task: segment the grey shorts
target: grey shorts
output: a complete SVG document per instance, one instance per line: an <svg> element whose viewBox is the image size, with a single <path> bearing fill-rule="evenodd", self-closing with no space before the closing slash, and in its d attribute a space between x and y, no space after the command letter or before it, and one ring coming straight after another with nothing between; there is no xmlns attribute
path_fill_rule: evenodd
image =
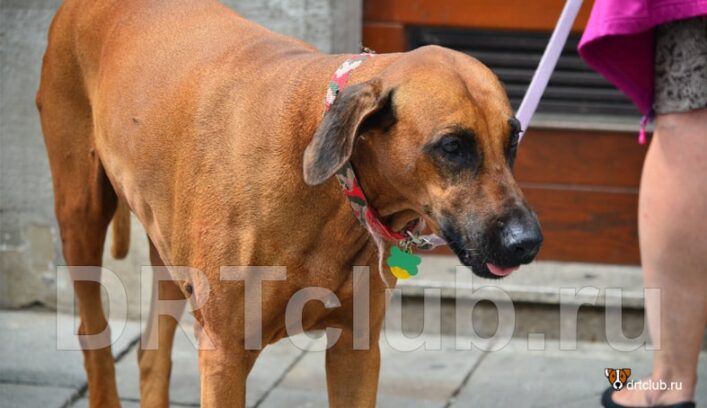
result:
<svg viewBox="0 0 707 408"><path fill-rule="evenodd" d="M655 92L653 109L656 114L683 112L707 108L707 15L688 19L671 22L657 27L655 45L655 75L654 84Z"/></svg>

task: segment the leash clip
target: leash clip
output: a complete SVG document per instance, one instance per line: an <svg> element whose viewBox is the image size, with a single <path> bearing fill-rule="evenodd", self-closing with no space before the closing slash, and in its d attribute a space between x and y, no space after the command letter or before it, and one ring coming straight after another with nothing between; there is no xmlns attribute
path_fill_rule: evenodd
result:
<svg viewBox="0 0 707 408"><path fill-rule="evenodd" d="M413 246L419 249L424 250L428 250L433 248L434 246L432 242L424 236L420 236L418 233L410 231L406 231L409 238L400 243L404 250L408 251Z"/></svg>
<svg viewBox="0 0 707 408"><path fill-rule="evenodd" d="M414 245L412 239L411 241L410 237L399 242L398 245L403 252L408 253L412 253L412 246Z"/></svg>

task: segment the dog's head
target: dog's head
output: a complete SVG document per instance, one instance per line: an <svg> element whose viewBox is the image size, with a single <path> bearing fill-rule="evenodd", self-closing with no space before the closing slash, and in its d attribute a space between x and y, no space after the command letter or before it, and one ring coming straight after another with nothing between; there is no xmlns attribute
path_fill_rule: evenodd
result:
<svg viewBox="0 0 707 408"><path fill-rule="evenodd" d="M543 238L536 215L529 207L512 174L520 127L513 114L503 86L488 68L469 56L439 47L423 47L397 59L368 81L349 86L337 98L316 132L304 154L304 180L311 185L320 184L329 178L349 160L353 162L371 204L393 229L400 229L413 219L422 217L435 233L442 235L464 265L469 266L479 276L496 278L507 275L520 265L530 263L539 251Z"/></svg>
<svg viewBox="0 0 707 408"><path fill-rule="evenodd" d="M610 368L605 368L605 375L610 383L612 388L617 391L623 389L629 378L631 374L631 369L629 368L618 369Z"/></svg>

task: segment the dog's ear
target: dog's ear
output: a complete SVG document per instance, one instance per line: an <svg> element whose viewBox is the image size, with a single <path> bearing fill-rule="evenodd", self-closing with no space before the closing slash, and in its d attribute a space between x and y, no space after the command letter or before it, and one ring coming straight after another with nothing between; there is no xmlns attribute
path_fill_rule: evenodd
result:
<svg viewBox="0 0 707 408"><path fill-rule="evenodd" d="M614 370L611 368L606 368L604 372L605 375L608 379L610 375L611 370L612 371Z"/></svg>
<svg viewBox="0 0 707 408"><path fill-rule="evenodd" d="M350 86L340 93L323 119L312 140L305 150L303 161L304 181L309 185L318 185L330 178L337 171L350 159L356 140L358 136L374 127L389 128L395 121L392 111L392 91L384 92L380 81L375 79L363 83Z"/></svg>
<svg viewBox="0 0 707 408"><path fill-rule="evenodd" d="M624 368L620 371L623 371L627 378L627 379L631 376L631 372L632 372L630 368Z"/></svg>

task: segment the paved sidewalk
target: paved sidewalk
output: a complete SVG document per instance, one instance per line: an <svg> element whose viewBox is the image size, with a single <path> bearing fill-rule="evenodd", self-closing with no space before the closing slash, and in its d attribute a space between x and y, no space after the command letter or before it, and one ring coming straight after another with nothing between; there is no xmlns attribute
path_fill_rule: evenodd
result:
<svg viewBox="0 0 707 408"><path fill-rule="evenodd" d="M413 342L397 332L385 333L382 340L382 363L379 398L379 407L487 407L506 406L529 407L597 407L600 393L608 384L603 375L605 367L629 367L633 369L633 378L644 376L650 371L650 353L644 351L620 352L598 343L580 343L575 351L560 351L557 342L546 341L544 351L529 351L526 339L515 339L498 351L484 352L477 349L466 351L455 349L455 339L449 336L424 335L428 350L400 351L412 348ZM56 318L62 326L71 324L71 318L45 311L0 311L0 407L86 407L85 380L80 351L56 351ZM301 335L294 338L299 347L288 339L267 348L258 360L248 381L248 407L326 407L324 367L324 352L314 350L323 348L323 339L313 340ZM195 407L199 401L199 385L196 353L191 345L192 337L178 331L174 349L171 391L172 405L176 407ZM136 347L138 324L131 321L113 347L116 355L119 392L125 407L137 407L139 395ZM698 405L707 405L707 354L703 352L700 364L701 385L698 389ZM439 339L442 347L434 347Z"/></svg>

